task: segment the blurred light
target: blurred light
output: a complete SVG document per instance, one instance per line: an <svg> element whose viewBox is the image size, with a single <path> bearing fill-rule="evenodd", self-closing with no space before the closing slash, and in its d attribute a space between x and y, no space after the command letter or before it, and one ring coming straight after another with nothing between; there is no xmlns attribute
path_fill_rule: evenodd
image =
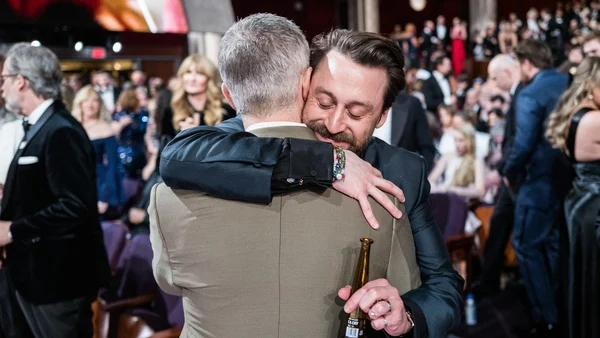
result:
<svg viewBox="0 0 600 338"><path fill-rule="evenodd" d="M294 4L294 9L297 11L302 11L303 9L303 3L300 1L296 1Z"/></svg>
<svg viewBox="0 0 600 338"><path fill-rule="evenodd" d="M119 62L115 62L114 67L114 69L118 71L121 70L121 66Z"/></svg>
<svg viewBox="0 0 600 338"><path fill-rule="evenodd" d="M33 40L31 43L32 46L37 47L41 46L41 45L40 41L36 40Z"/></svg>
<svg viewBox="0 0 600 338"><path fill-rule="evenodd" d="M75 51L79 52L80 51L83 49L83 43L80 41L79 41L75 43L74 47Z"/></svg>
<svg viewBox="0 0 600 338"><path fill-rule="evenodd" d="M117 53L121 52L122 48L122 44L120 42L116 42L114 43L112 48L113 52Z"/></svg>

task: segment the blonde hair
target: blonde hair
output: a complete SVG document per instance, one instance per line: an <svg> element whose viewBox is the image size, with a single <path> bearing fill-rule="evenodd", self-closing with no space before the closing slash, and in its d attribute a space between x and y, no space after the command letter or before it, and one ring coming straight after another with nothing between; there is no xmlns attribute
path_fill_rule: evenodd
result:
<svg viewBox="0 0 600 338"><path fill-rule="evenodd" d="M572 83L561 97L554 112L549 117L546 133L546 137L552 146L566 152L567 150L566 141L568 136L571 118L576 111L576 107L590 94L592 89L600 86L600 57L588 57L583 60L578 67Z"/></svg>
<svg viewBox="0 0 600 338"><path fill-rule="evenodd" d="M97 97L99 104L99 111L97 117L98 119L103 121L110 122L112 118L111 114L104 104L101 97L94 89L91 85L86 85L79 90L73 99L72 116L81 123L83 123L83 115L81 107L82 103L92 95Z"/></svg>
<svg viewBox="0 0 600 338"><path fill-rule="evenodd" d="M177 76L179 82L173 93L171 104L173 112L173 124L177 130L179 122L184 121L187 117L192 117L195 111L187 99L187 94L185 90L182 78L186 72L193 68L197 71L207 76L207 98L203 116L206 124L212 126L219 123L223 120L223 114L224 112L222 107L223 97L220 87L221 82L219 73L214 64L207 58L198 54L192 54L185 59L177 72Z"/></svg>
<svg viewBox="0 0 600 338"><path fill-rule="evenodd" d="M463 161L457 170L450 186L459 187L467 187L475 182L475 130L473 126L469 124L465 124L457 129L456 131L462 134L465 138L467 142L467 152L463 157Z"/></svg>

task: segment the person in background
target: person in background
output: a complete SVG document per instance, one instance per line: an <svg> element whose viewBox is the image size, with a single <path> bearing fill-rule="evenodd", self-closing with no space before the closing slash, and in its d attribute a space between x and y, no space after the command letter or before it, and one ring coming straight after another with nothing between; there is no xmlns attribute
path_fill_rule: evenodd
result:
<svg viewBox="0 0 600 338"><path fill-rule="evenodd" d="M118 101L117 105L121 110L114 115L112 125L113 130L118 139L119 143L118 152L121 163L121 169L125 178L136 180L141 179L141 172L146 163L146 159L144 145L144 138L149 118L147 110L140 106L136 89L129 88L122 91Z"/></svg>
<svg viewBox="0 0 600 338"><path fill-rule="evenodd" d="M455 130L455 125L453 119L457 112L454 106L448 105L440 105L437 110L437 114L441 127L441 134L437 148L439 153L443 156L449 154L455 153L456 146L455 145L455 138L453 133Z"/></svg>
<svg viewBox="0 0 600 338"><path fill-rule="evenodd" d="M464 124L455 130L453 134L455 139L455 152L441 157L428 177L431 185L431 193L451 193L456 194L464 198L468 201L479 201L483 198L485 191L484 177L485 173L485 166L483 160L475 158L475 131L472 125ZM443 181L438 184L438 180L443 177Z"/></svg>
<svg viewBox="0 0 600 338"><path fill-rule="evenodd" d="M197 54L192 54L184 60L179 69L177 75L179 83L173 92L171 107L173 111L173 123L176 130L183 130L200 125L206 125L213 126L227 119L235 116L235 111L228 105L224 103L224 98L220 88L221 80L217 69L211 61L204 56Z"/></svg>
<svg viewBox="0 0 600 338"><path fill-rule="evenodd" d="M600 337L600 324L598 320L600 316L600 261L600 188L600 136L598 132L600 124L600 57L587 57L579 66L570 87L562 96L554 112L550 116L546 132L546 136L553 147L559 149L569 157L576 174L571 190L565 199L566 230L562 235L566 237L566 246L560 254L567 257L563 262L564 279L569 284L565 284L567 327L564 337L575 338Z"/></svg>
<svg viewBox="0 0 600 338"><path fill-rule="evenodd" d="M490 138L489 134L481 132L475 130L475 153L477 158L482 160L486 158L489 152L489 146ZM454 115L453 119L453 123L455 128L459 128L466 124L469 124L474 127L475 126L476 116L467 112L461 112Z"/></svg>
<svg viewBox="0 0 600 338"><path fill-rule="evenodd" d="M17 150L9 171L0 213L0 245L7 250L2 256L2 271L6 270L13 285L2 285L2 290L15 297L28 327L36 337L89 337L93 336L92 302L96 299L99 289L108 283L110 270L98 215L93 148L81 124L74 119L60 100L60 86L63 76L58 58L46 47L35 47L28 43L17 43L9 51L2 70L2 94L10 110L23 116L24 144ZM22 324L14 321L10 327Z"/></svg>
<svg viewBox="0 0 600 338"><path fill-rule="evenodd" d="M61 98L67 110L70 111L72 110L74 97L75 97L75 93L72 88L67 83L63 82L62 84L61 82Z"/></svg>
<svg viewBox="0 0 600 338"><path fill-rule="evenodd" d="M457 77L461 75L464 69L464 63L466 56L466 49L467 31L466 24L462 22L459 18L455 17L453 20L453 24L452 29L450 33L452 44L451 53L453 73Z"/></svg>
<svg viewBox="0 0 600 338"><path fill-rule="evenodd" d="M125 194L122 185L122 177L119 166L120 166L119 159L117 151L118 145L114 132L111 126L111 114L103 104L103 100L90 84L80 90L75 97L73 104L72 114L83 126L94 147L96 163L96 182L98 197L98 212L102 218L109 220L114 218L117 214L125 201Z"/></svg>

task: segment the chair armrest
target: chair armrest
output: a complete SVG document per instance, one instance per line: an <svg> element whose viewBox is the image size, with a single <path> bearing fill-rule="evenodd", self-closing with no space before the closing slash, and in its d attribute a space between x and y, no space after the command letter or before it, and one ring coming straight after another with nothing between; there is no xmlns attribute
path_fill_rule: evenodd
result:
<svg viewBox="0 0 600 338"><path fill-rule="evenodd" d="M155 299L155 294L150 294L148 295L144 295L132 298L124 299L113 302L107 303L103 299L99 298L100 309L105 312L111 312L117 310L123 310L129 308L133 308L150 303Z"/></svg>
<svg viewBox="0 0 600 338"><path fill-rule="evenodd" d="M158 332L151 336L150 338L176 338L180 337L181 334L183 329L182 327L175 327L177 328L172 328Z"/></svg>

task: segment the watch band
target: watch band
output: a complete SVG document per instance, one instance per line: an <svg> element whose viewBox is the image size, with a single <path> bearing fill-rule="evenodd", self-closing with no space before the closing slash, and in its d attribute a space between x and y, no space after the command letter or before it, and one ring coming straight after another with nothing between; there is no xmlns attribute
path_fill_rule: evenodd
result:
<svg viewBox="0 0 600 338"><path fill-rule="evenodd" d="M406 315L408 320L411 324L411 328L409 330L406 334L400 336L400 338L405 336L407 334L414 328L415 324L411 314L410 311L406 311Z"/></svg>

